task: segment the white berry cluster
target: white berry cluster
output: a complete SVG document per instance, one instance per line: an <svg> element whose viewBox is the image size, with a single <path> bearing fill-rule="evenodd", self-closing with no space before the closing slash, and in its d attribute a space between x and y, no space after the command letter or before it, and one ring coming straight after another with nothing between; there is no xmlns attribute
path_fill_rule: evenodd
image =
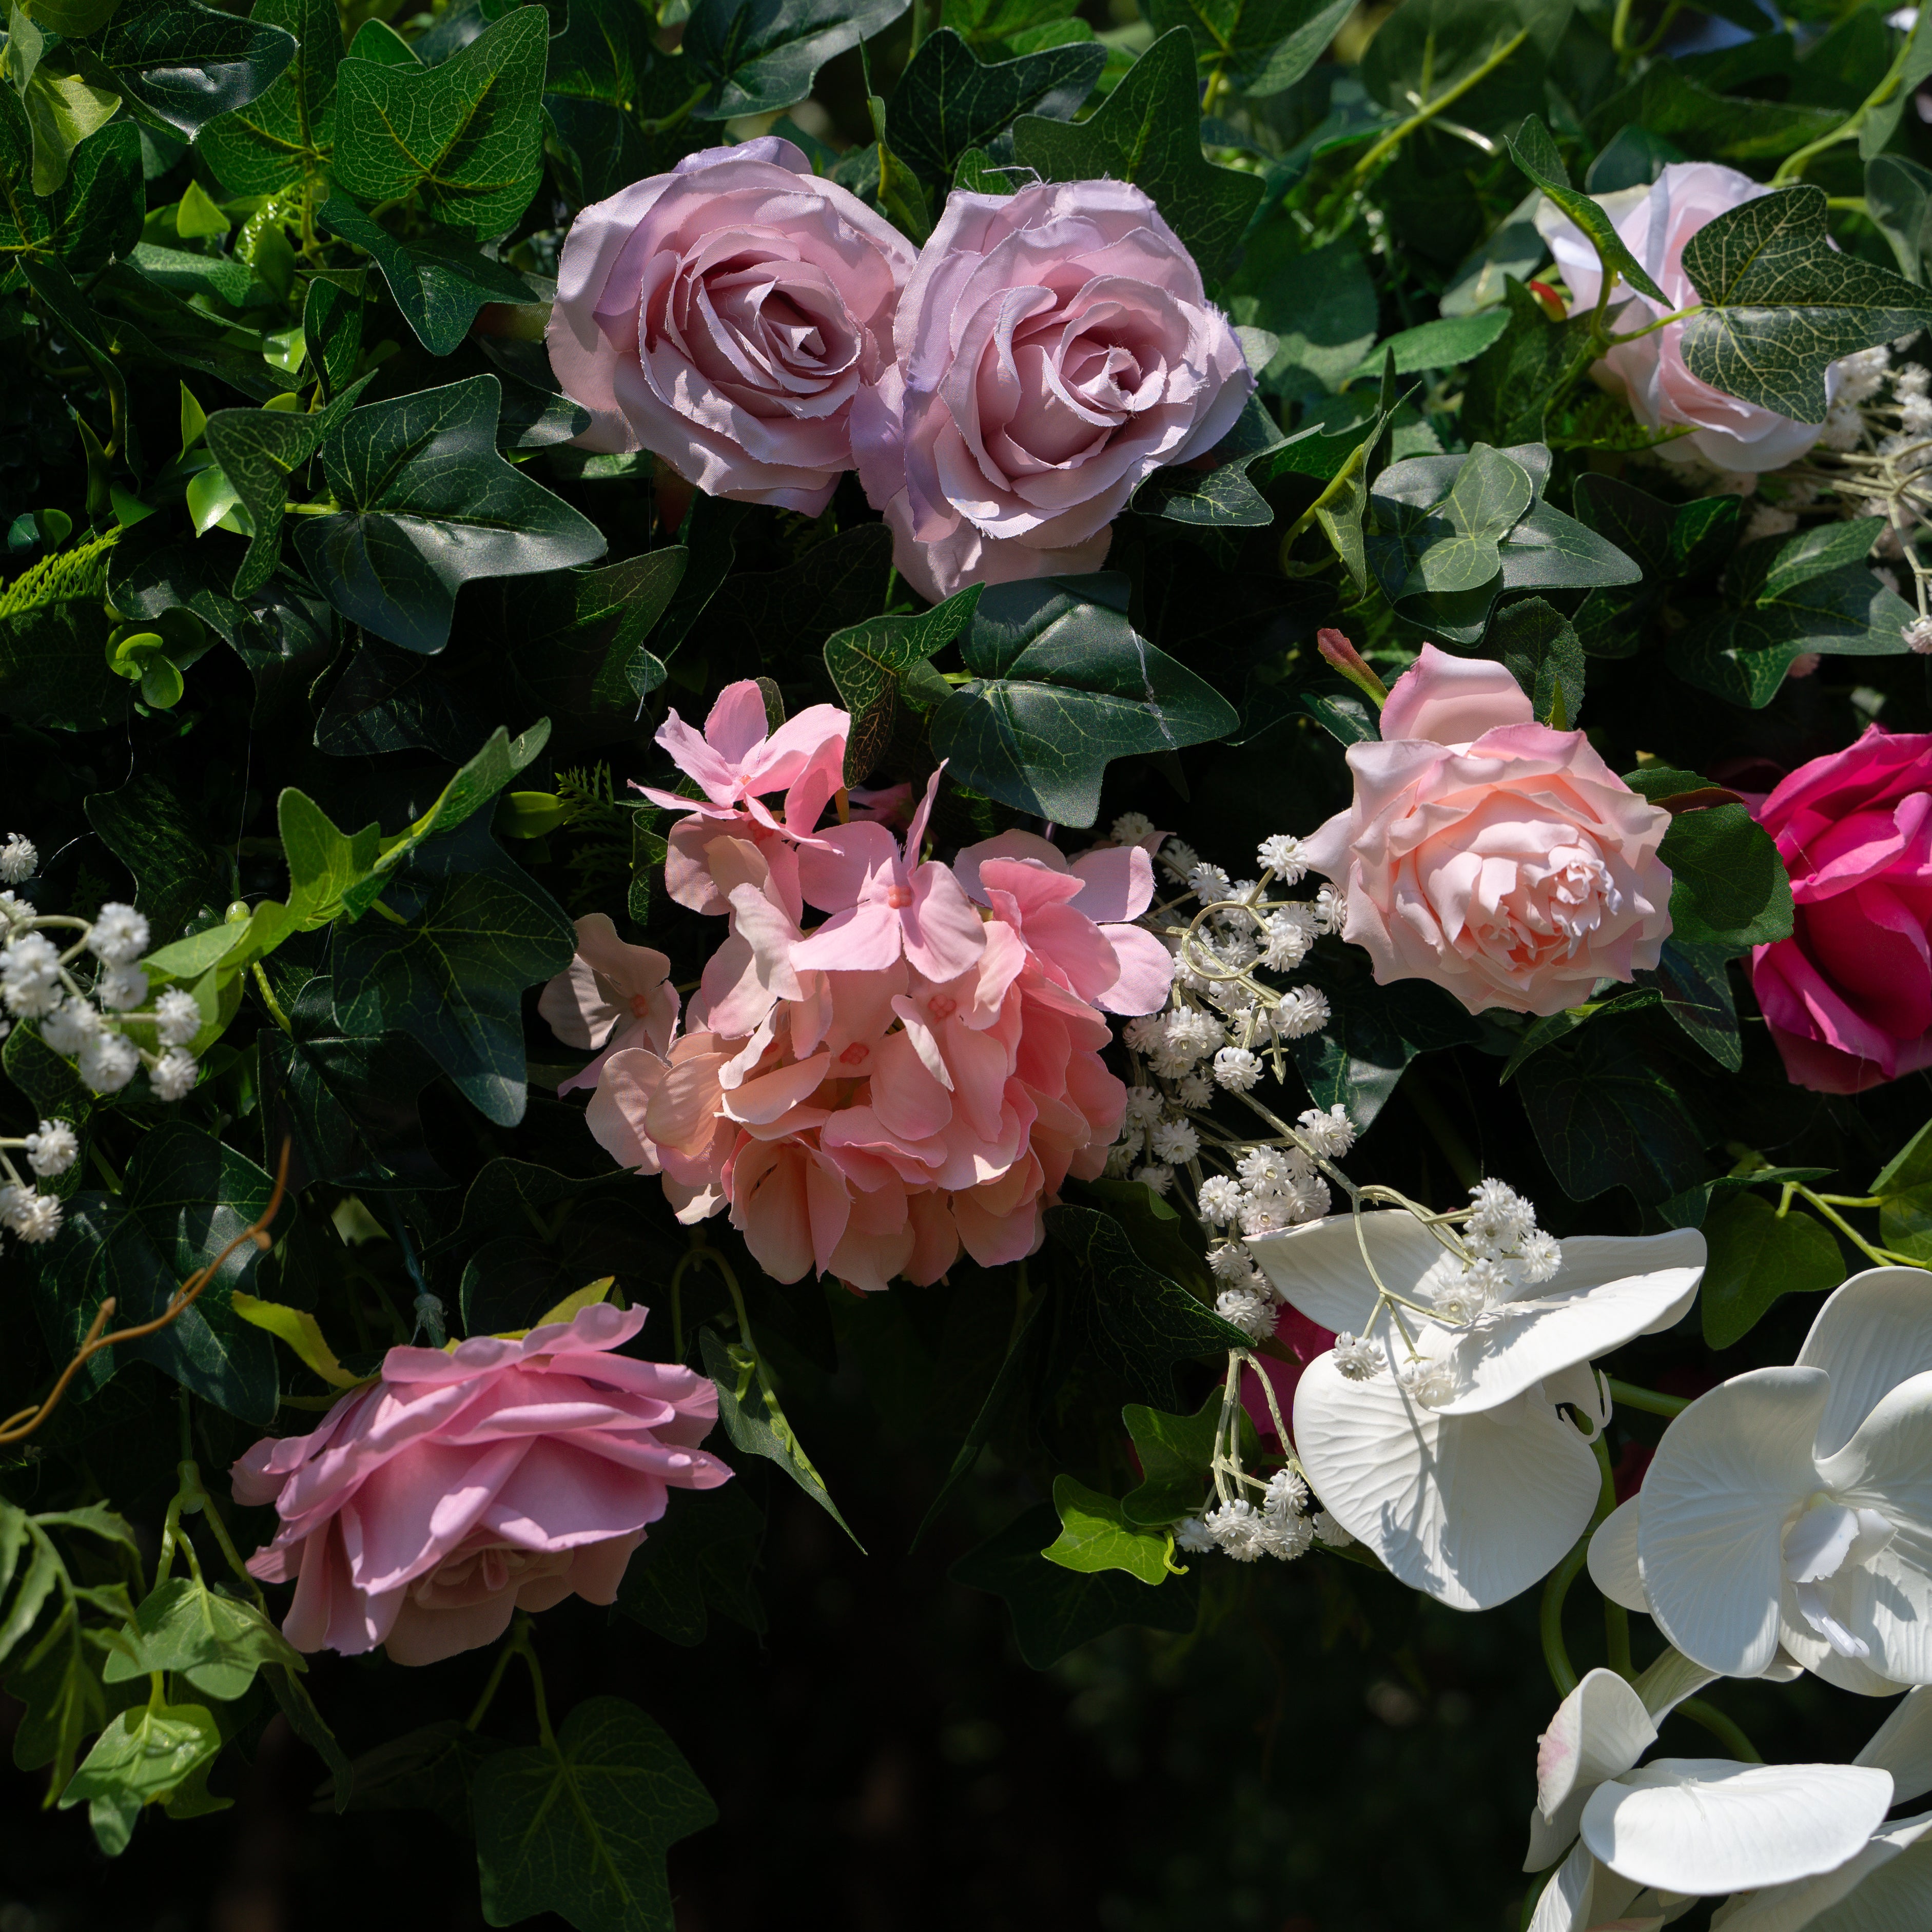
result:
<svg viewBox="0 0 1932 1932"><path fill-rule="evenodd" d="M1177 1547L1189 1554L1203 1555L1219 1552L1239 1562L1253 1562L1264 1556L1289 1562L1304 1556L1318 1541L1340 1548L1353 1540L1348 1532L1318 1505L1299 1472L1284 1468L1271 1476L1258 1502L1241 1498L1218 1503L1198 1516L1186 1518L1174 1527Z"/></svg>
<svg viewBox="0 0 1932 1932"><path fill-rule="evenodd" d="M186 1048L202 1029L201 1010L191 994L168 988L148 1004L149 980L139 962L149 942L148 922L134 907L109 902L92 918L45 914L10 887L29 880L38 870L38 854L32 842L14 832L0 848L0 1036L20 1020L32 1021L46 1046L75 1063L81 1079L98 1094L118 1092L145 1066L152 1096L165 1102L182 1099L196 1084L200 1068ZM34 1133L0 1141L0 1224L28 1242L50 1239L61 1224L59 1202L40 1193L9 1157L10 1150L22 1152L32 1177L51 1177L67 1171L79 1154L74 1130L64 1122L42 1120ZM54 934L72 938L63 949Z"/></svg>

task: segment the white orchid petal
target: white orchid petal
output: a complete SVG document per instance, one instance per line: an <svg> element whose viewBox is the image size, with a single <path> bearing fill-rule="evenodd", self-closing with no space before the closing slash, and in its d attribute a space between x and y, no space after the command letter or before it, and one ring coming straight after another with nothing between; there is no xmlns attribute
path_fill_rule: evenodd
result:
<svg viewBox="0 0 1932 1932"><path fill-rule="evenodd" d="M1532 1846L1525 1870L1538 1870L1552 1862L1576 1837L1583 1807L1598 1785L1631 1768L1656 1738L1656 1728L1640 1697L1628 1683L1611 1670L1592 1669L1564 1698L1538 1744L1538 1802L1531 1820Z"/></svg>
<svg viewBox="0 0 1932 1932"><path fill-rule="evenodd" d="M1608 1901L1599 1894L1612 1888L1620 1898L1628 1888L1634 1897L1634 1888L1600 1865L1580 1841L1548 1882L1540 1896L1527 1932L1585 1932L1606 1915L1602 1908Z"/></svg>
<svg viewBox="0 0 1932 1932"><path fill-rule="evenodd" d="M1799 1652L1808 1668L1841 1687L1868 1694L1888 1695L1903 1684L1932 1683L1932 1574L1903 1538L1866 1563L1847 1566L1822 1588L1828 1613L1853 1642L1866 1648L1864 1660L1839 1654L1832 1661L1850 1667L1842 1672Z"/></svg>
<svg viewBox="0 0 1932 1932"><path fill-rule="evenodd" d="M1348 1381L1324 1354L1304 1370L1297 1390L1292 1429L1306 1477L1326 1509L1406 1584L1456 1608L1484 1610L1508 1600L1540 1579L1562 1558L1586 1526L1600 1484L1594 1459L1576 1430L1534 1396L1477 1416L1447 1418L1414 1405L1387 1372L1363 1382Z"/></svg>
<svg viewBox="0 0 1932 1932"><path fill-rule="evenodd" d="M1795 1599L1795 1590L1787 1585L1781 1609L1780 1639L1781 1654L1787 1654L1796 1665L1839 1688L1856 1694L1881 1697L1895 1696L1903 1684L1883 1675L1870 1662L1844 1654L1802 1619ZM1834 1604L1847 1629L1856 1628L1860 1616L1849 1604L1850 1592L1857 1580L1856 1574L1843 1580ZM1763 1681L1791 1681L1766 1672Z"/></svg>
<svg viewBox="0 0 1932 1932"><path fill-rule="evenodd" d="M1648 1609L1639 1562L1638 1544L1640 1498L1634 1496L1613 1510L1592 1534L1586 1560L1591 1578L1602 1595L1628 1610L1644 1613Z"/></svg>
<svg viewBox="0 0 1932 1932"><path fill-rule="evenodd" d="M1666 1648L1635 1681L1633 1687L1653 1720L1658 1723L1681 1702L1715 1680L1718 1674L1692 1661L1673 1648Z"/></svg>
<svg viewBox="0 0 1932 1932"><path fill-rule="evenodd" d="M1564 1369L1599 1358L1640 1334L1672 1325L1690 1306L1701 1277L1706 1248L1699 1231L1684 1228L1658 1236L1637 1238L1573 1238L1564 1242L1564 1266L1552 1281L1525 1295L1520 1304L1504 1303L1475 1329L1457 1336L1455 1357L1466 1391L1444 1410L1444 1414L1470 1414L1498 1405Z"/></svg>
<svg viewBox="0 0 1932 1932"><path fill-rule="evenodd" d="M1354 1216L1333 1216L1246 1243L1250 1253L1281 1294L1304 1315L1323 1328L1360 1334L1368 1332L1376 1314L1378 1292L1364 1262ZM1447 1256L1442 1242L1406 1210L1370 1213L1361 1216L1361 1237L1385 1286L1396 1294L1413 1298L1424 1276Z"/></svg>
<svg viewBox="0 0 1932 1932"><path fill-rule="evenodd" d="M1640 1885L1706 1896L1782 1882L1830 1870L1857 1854L1883 1819L1892 1800L1889 1774L1870 1768L1831 1765L1747 1766L1730 1761L1666 1759L1653 1762L1599 1787L1584 1809L1580 1836L1598 1858Z"/></svg>
<svg viewBox="0 0 1932 1932"><path fill-rule="evenodd" d="M1860 1882L1844 1900L1810 1922L1811 1932L1919 1932L1932 1922L1932 1814L1888 1823L1875 1833L1868 1852L1860 1857L1871 1862Z"/></svg>
<svg viewBox="0 0 1932 1932"><path fill-rule="evenodd" d="M1884 1396L1903 1381L1932 1370L1932 1276L1922 1269L1892 1267L1866 1270L1843 1283L1822 1306L1797 1359L1797 1366L1823 1368L1832 1377L1831 1396L1820 1430L1816 1452L1821 1460L1834 1454L1851 1439L1865 1418Z"/></svg>
<svg viewBox="0 0 1932 1932"><path fill-rule="evenodd" d="M1736 1377L1699 1398L1672 1421L1643 1479L1638 1544L1644 1586L1652 1615L1672 1644L1696 1661L1728 1676L1756 1676L1771 1662L1778 1646L1783 1580L1780 1538L1786 1517L1820 1485L1810 1449L1828 1392L1828 1377L1817 1370L1762 1369Z"/></svg>
<svg viewBox="0 0 1932 1932"><path fill-rule="evenodd" d="M1819 1463L1820 1478L1838 1499L1852 1508L1874 1509L1894 1527L1902 1543L1932 1544L1932 1371L1900 1382L1881 1397L1844 1448Z"/></svg>
<svg viewBox="0 0 1932 1932"><path fill-rule="evenodd" d="M1786 1573L1795 1583L1809 1583L1834 1575L1843 1564L1860 1531L1858 1512L1826 1501L1808 1508L1787 1532L1783 1544Z"/></svg>
<svg viewBox="0 0 1932 1932"><path fill-rule="evenodd" d="M1932 1789L1932 1688L1921 1688L1909 1691L1852 1762L1858 1765L1885 1769L1894 1777L1894 1804L1909 1802Z"/></svg>

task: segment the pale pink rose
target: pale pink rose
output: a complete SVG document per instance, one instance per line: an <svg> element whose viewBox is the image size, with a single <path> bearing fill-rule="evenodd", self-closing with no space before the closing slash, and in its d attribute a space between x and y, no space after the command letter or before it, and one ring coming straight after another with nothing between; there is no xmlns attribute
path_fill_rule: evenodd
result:
<svg viewBox="0 0 1932 1932"><path fill-rule="evenodd" d="M668 835L667 890L674 901L702 913L722 913L724 900L711 879L705 849L717 837L738 836L766 848L768 861L784 868L795 895L796 864L788 842L809 834L842 782L850 714L832 705L814 704L768 732L764 696L756 680L744 680L725 688L714 704L700 735L670 709L655 738L680 770L698 784L703 796L696 800L632 782L654 804L683 815ZM786 794L782 814L774 814L764 800L779 790Z"/></svg>
<svg viewBox="0 0 1932 1932"><path fill-rule="evenodd" d="M405 1346L388 1351L378 1382L344 1396L311 1434L260 1442L232 1467L233 1495L244 1506L274 1502L282 1522L275 1538L248 1561L250 1573L265 1581L297 1585L283 1630L298 1649L360 1653L382 1644L394 1662L422 1664L490 1642L505 1632L516 1609L542 1610L574 1593L596 1604L612 1603L630 1556L666 1508L669 1488L711 1489L728 1479L729 1468L696 1447L716 1419L716 1389L692 1370L614 1354L642 1328L646 1311L598 1304L517 1339L474 1336L450 1352Z"/></svg>
<svg viewBox="0 0 1932 1932"><path fill-rule="evenodd" d="M1254 385L1227 319L1208 302L1198 268L1142 190L1115 181L1030 186L1009 197L953 192L905 287L895 325L896 360L862 393L853 417L854 454L868 498L894 529L896 567L922 595L936 600L966 585L1093 571L1106 559L1113 519L1153 470L1207 453L1231 430Z"/></svg>
<svg viewBox="0 0 1932 1932"><path fill-rule="evenodd" d="M1750 962L1754 990L1792 1081L1819 1092L1851 1094L1932 1066L1932 735L1887 733L1873 725L1850 748L1801 766L1755 808L1754 814L1775 842L1792 879L1796 924L1791 938L1755 949Z"/></svg>
<svg viewBox="0 0 1932 1932"><path fill-rule="evenodd" d="M845 189L814 177L804 155L791 142L769 136L687 155L671 172L650 177L578 213L564 244L547 340L560 386L594 417L578 444L598 452L650 451L706 493L818 515L843 472L851 467L850 410L861 382L875 382L890 360L894 309L915 258L910 243Z"/></svg>
<svg viewBox="0 0 1932 1932"><path fill-rule="evenodd" d="M1456 658L1426 644L1418 662L1392 687L1381 714L1382 741L1352 745L1346 755L1354 778L1354 800L1306 842L1309 866L1342 885L1346 901L1343 937L1370 952L1377 983L1420 977L1446 988L1474 1013L1493 1007L1546 1016L1587 1000L1596 982L1655 968L1669 932L1672 875L1656 856L1670 817L1632 791L1606 766L1581 731L1559 732L1534 722L1529 699L1500 664Z"/></svg>
<svg viewBox="0 0 1932 1932"><path fill-rule="evenodd" d="M1781 468L1813 447L1823 424L1804 424L1724 393L1690 374L1681 350L1682 322L1676 322L1612 349L1594 371L1605 386L1626 394L1634 415L1652 431L1688 424L1692 432L1661 445L1660 454L1679 461L1695 457L1727 472L1760 472ZM1656 183L1596 197L1632 254L1670 301L1664 308L1623 285L1613 296L1612 327L1625 334L1702 301L1682 266L1684 246L1712 218L1771 191L1750 177L1716 163L1689 162L1667 164ZM1545 200L1536 218L1570 292L1570 314L1593 310L1602 286L1598 257L1582 232ZM1826 376L1828 398L1835 392L1838 373L1835 364Z"/></svg>
<svg viewBox="0 0 1932 1932"><path fill-rule="evenodd" d="M661 952L622 942L608 915L594 913L576 921L577 950L568 968L546 985L538 999L538 1011L560 1039L578 1048L602 1048L597 1058L558 1087L560 1095L582 1087L596 1088L603 1060L615 1052L646 1044L661 1054L668 1050L676 1025L680 998L669 980L670 961Z"/></svg>

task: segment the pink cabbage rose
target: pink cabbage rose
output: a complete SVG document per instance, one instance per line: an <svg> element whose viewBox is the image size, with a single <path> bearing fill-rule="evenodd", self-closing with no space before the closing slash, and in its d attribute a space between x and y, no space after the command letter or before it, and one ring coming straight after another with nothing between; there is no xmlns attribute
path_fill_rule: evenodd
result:
<svg viewBox="0 0 1932 1932"><path fill-rule="evenodd" d="M1754 950L1751 968L1754 992L1792 1081L1819 1092L1850 1094L1932 1065L1932 735L1888 734L1873 725L1849 748L1807 763L1782 782L1757 808L1755 816L1773 838L1791 877L1796 913L1792 936Z"/></svg>
<svg viewBox="0 0 1932 1932"><path fill-rule="evenodd" d="M1726 472L1760 472L1780 468L1809 450L1821 434L1822 423L1804 424L1724 393L1689 373L1681 347L1682 322L1676 322L1612 349L1593 372L1606 388L1626 394L1634 415L1652 431L1688 427L1690 432L1662 445L1660 454L1681 461L1695 456ZM1624 333L1702 302L1681 262L1685 243L1714 217L1771 191L1750 177L1717 163L1669 164L1655 183L1594 197L1609 214L1622 240L1670 301L1664 308L1624 286L1613 298L1612 327ZM1581 230L1545 200L1536 218L1570 292L1572 314L1593 310L1601 290L1600 268L1595 250ZM1828 397L1836 392L1838 371L1835 364L1826 376Z"/></svg>
<svg viewBox="0 0 1932 1932"><path fill-rule="evenodd" d="M570 968L547 986L539 999L539 1011L560 1039L578 1048L602 1048L598 1058L559 1087L559 1094L596 1085L602 1062L612 1052L647 1043L661 1054L668 1050L676 1028L680 996L669 981L670 959L656 950L622 942L607 914L588 914L576 922L577 946Z"/></svg>
<svg viewBox="0 0 1932 1932"><path fill-rule="evenodd" d="M562 390L594 417L578 444L596 451L649 450L709 494L819 514L851 461L849 413L860 383L876 381L890 358L894 310L915 257L910 243L845 189L814 177L804 155L789 142L770 136L687 155L671 172L650 177L578 213L564 244L548 338L552 368Z"/></svg>
<svg viewBox="0 0 1932 1932"><path fill-rule="evenodd" d="M1588 1000L1596 981L1654 968L1669 932L1672 875L1656 856L1670 814L1633 793L1605 764L1580 731L1560 732L1534 722L1529 700L1502 664L1454 658L1429 645L1390 690L1381 714L1382 741L1352 745L1346 755L1356 785L1352 805L1325 823L1306 844L1309 865L1342 886L1346 910L1342 936L1369 950L1377 983L1420 977L1445 987L1474 1012L1494 1007L1544 1016Z"/></svg>
<svg viewBox="0 0 1932 1932"><path fill-rule="evenodd" d="M1207 453L1231 430L1254 384L1227 319L1207 302L1199 268L1141 189L1112 180L1031 186L1010 196L953 193L906 286L895 326L896 358L864 392L853 416L854 453L868 497L894 529L896 567L922 596L937 600L968 584L1094 571L1106 557L1112 520L1153 470Z"/></svg>
<svg viewBox="0 0 1932 1932"><path fill-rule="evenodd" d="M398 1664L423 1664L494 1641L518 1608L540 1611L574 1593L596 1604L612 1603L629 1557L667 1507L668 1489L717 1487L731 1471L697 1446L716 1418L716 1389L692 1370L613 1354L642 1328L646 1311L598 1304L518 1338L475 1336L450 1351L398 1346L387 1352L379 1381L344 1395L312 1434L260 1441L233 1466L232 1485L238 1504L275 1504L281 1528L247 1565L262 1580L297 1586L283 1629L298 1649L362 1653L381 1644Z"/></svg>

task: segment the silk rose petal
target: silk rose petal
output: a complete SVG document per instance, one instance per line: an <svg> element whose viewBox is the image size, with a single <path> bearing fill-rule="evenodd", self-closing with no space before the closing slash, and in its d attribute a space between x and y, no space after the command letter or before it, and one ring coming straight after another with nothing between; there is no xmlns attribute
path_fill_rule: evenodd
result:
<svg viewBox="0 0 1932 1932"><path fill-rule="evenodd" d="M548 340L559 386L594 418L578 445L598 452L648 449L708 494L819 515L851 460L850 410L862 384L876 382L891 362L894 311L915 258L909 243L847 190L814 176L804 154L790 142L767 136L731 147L706 149L579 212L564 243Z"/></svg>
<svg viewBox="0 0 1932 1932"><path fill-rule="evenodd" d="M1660 452L1672 461L1698 459L1723 471L1760 472L1781 468L1809 450L1820 435L1822 423L1804 424L1720 392L1691 374L1683 358L1681 320L1613 346L1594 370L1603 386L1625 394L1634 415L1651 430L1679 431ZM1685 243L1714 217L1771 191L1747 176L1715 163L1689 162L1667 164L1654 184L1596 197L1627 246L1667 299L1664 307L1624 286L1612 313L1618 332L1628 333L1679 310L1697 307L1701 299L1682 264ZM1573 314L1594 310L1600 290L1600 268L1595 249L1580 230L1546 200L1539 209L1536 225L1549 243L1570 293ZM1836 392L1836 364L1826 374L1827 398Z"/></svg>
<svg viewBox="0 0 1932 1932"><path fill-rule="evenodd" d="M1851 747L1802 766L1765 799L1754 814L1775 842L1792 879L1795 922L1791 937L1754 950L1751 964L1754 990L1792 1081L1819 1092L1851 1094L1932 1066L1932 734L1889 734L1873 725Z"/></svg>
<svg viewBox="0 0 1932 1932"><path fill-rule="evenodd" d="M233 1494L244 1505L274 1502L282 1522L278 1536L248 1560L252 1575L298 1586L284 1629L296 1648L358 1653L383 1644L394 1661L424 1664L494 1640L518 1608L545 1608L574 1592L596 1604L612 1602L627 1558L666 1508L669 1488L715 1488L731 1472L697 1446L716 1418L716 1390L692 1370L614 1354L642 1328L646 1311L598 1304L519 1338L472 1337L448 1352L404 1346L389 1350L377 1382L345 1395L311 1435L260 1442L233 1466Z"/></svg>
<svg viewBox="0 0 1932 1932"><path fill-rule="evenodd" d="M1199 269L1143 191L1123 182L1089 181L1032 186L1008 197L953 192L907 284L895 323L896 364L869 383L853 415L854 453L867 495L894 529L896 566L922 594L934 601L969 584L1096 570L1106 557L1113 519L1152 470L1206 453L1231 430L1254 386L1228 320L1207 301Z"/></svg>
<svg viewBox="0 0 1932 1932"><path fill-rule="evenodd" d="M1346 757L1355 782L1354 801L1306 842L1308 863L1344 888L1344 937L1370 952L1377 983L1420 977L1444 987L1469 1008L1550 1014L1586 1000L1599 978L1628 979L1657 964L1670 926L1670 874L1656 855L1670 820L1611 772L1581 731L1559 732L1532 722L1522 692L1499 665L1472 665L1425 645L1416 664L1396 682L1384 707L1384 730L1419 734L1350 746Z"/></svg>

